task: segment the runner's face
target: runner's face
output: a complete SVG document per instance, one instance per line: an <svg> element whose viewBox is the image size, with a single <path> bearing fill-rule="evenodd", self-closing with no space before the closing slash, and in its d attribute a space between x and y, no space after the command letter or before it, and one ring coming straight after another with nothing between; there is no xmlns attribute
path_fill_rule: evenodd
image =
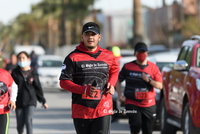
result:
<svg viewBox="0 0 200 134"><path fill-rule="evenodd" d="M140 50L142 51L136 51L135 54L137 58L137 61L142 63L143 62L145 61L147 56L148 56L148 51L144 52L146 51Z"/></svg>
<svg viewBox="0 0 200 134"><path fill-rule="evenodd" d="M99 34L94 33L94 32L89 31L84 33L81 35L82 42L83 40L84 46L88 49L93 49L97 48L98 42L100 41L101 37L101 35Z"/></svg>
<svg viewBox="0 0 200 134"><path fill-rule="evenodd" d="M23 53L21 53L18 57L18 62L29 61L30 59Z"/></svg>

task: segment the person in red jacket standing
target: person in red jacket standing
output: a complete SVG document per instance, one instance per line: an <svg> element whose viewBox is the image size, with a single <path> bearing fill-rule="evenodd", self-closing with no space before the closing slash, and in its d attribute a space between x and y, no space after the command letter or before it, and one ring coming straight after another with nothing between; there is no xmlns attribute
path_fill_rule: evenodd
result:
<svg viewBox="0 0 200 134"><path fill-rule="evenodd" d="M99 26L93 22L88 22L83 26L82 31L81 39L82 41L79 46L66 57L63 63L62 70L60 78L60 86L64 89L72 92L72 116L77 134L109 134L110 130L111 116L113 114L112 103L112 97L110 96L114 94L114 89L118 76L119 67L117 64L113 55L109 50L98 47L98 42L100 41L101 37Z"/></svg>
<svg viewBox="0 0 200 134"><path fill-rule="evenodd" d="M18 88L9 72L5 70L0 68L0 134L8 134L9 120L9 115L10 109L14 110L16 107L15 103L17 95Z"/></svg>

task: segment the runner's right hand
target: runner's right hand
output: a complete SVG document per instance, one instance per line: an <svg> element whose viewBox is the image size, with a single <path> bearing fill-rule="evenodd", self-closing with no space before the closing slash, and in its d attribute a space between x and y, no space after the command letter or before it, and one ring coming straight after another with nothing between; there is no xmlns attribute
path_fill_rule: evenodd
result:
<svg viewBox="0 0 200 134"><path fill-rule="evenodd" d="M88 85L87 85L85 89L85 93L84 94L91 96L92 96L96 88L94 86Z"/></svg>
<svg viewBox="0 0 200 134"><path fill-rule="evenodd" d="M123 95L119 96L119 98L118 98L120 102L125 102L125 96L121 96Z"/></svg>

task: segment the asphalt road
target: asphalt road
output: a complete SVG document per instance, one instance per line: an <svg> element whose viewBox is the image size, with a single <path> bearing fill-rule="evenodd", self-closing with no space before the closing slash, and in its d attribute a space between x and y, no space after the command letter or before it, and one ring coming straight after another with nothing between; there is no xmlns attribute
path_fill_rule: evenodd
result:
<svg viewBox="0 0 200 134"><path fill-rule="evenodd" d="M76 134L71 116L71 93L70 93L66 91L60 91L56 89L44 89L44 94L46 99L49 106L48 110L41 108L41 104L38 104L36 109L34 113L33 124L33 133L36 134ZM128 121L127 119L121 119L117 122L115 122L111 124L111 134L130 134L129 130ZM15 112L11 111L10 115L10 119L9 134L17 134L16 127L16 123ZM158 131L154 131L153 134L160 134L160 132ZM26 134L26 129L24 129L24 134ZM182 134L182 132L177 132L177 134Z"/></svg>

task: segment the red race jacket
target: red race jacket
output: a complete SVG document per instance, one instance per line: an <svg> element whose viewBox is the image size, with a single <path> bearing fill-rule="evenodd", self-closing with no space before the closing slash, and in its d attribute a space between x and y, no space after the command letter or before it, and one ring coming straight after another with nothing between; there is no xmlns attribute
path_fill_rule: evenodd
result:
<svg viewBox="0 0 200 134"><path fill-rule="evenodd" d="M141 107L148 107L152 106L156 104L155 99L156 93L153 87L148 83L142 79L142 74L143 72L154 80L162 83L162 77L158 67L153 63L149 61L148 60L147 65L138 65L135 60L131 62L125 64L120 72L119 77L119 81L121 82L124 80L126 80L126 84L125 88L124 95L126 98L125 104L132 104Z"/></svg>
<svg viewBox="0 0 200 134"><path fill-rule="evenodd" d="M6 70L2 69L0 69L0 114L5 114L10 112L10 110L8 106L8 103L11 97L11 100L15 101L16 99L17 92L16 89L17 91L17 86L14 81L11 75ZM15 88L14 91L15 89L14 95L11 90L12 90L13 86Z"/></svg>
<svg viewBox="0 0 200 134"><path fill-rule="evenodd" d="M110 94L106 93L107 89L107 83L109 83L114 86L115 86L118 76L119 67L116 62L115 58L112 53L106 49L102 49L98 45L96 51L90 52L85 48L82 41L79 46L75 47L77 48L67 56L64 61L60 78L60 86L64 89L72 92L72 118L76 118L91 119L113 114L112 103L112 98ZM92 82L96 79L97 84L95 92L92 96L87 96L90 86L87 85L94 83Z"/></svg>

